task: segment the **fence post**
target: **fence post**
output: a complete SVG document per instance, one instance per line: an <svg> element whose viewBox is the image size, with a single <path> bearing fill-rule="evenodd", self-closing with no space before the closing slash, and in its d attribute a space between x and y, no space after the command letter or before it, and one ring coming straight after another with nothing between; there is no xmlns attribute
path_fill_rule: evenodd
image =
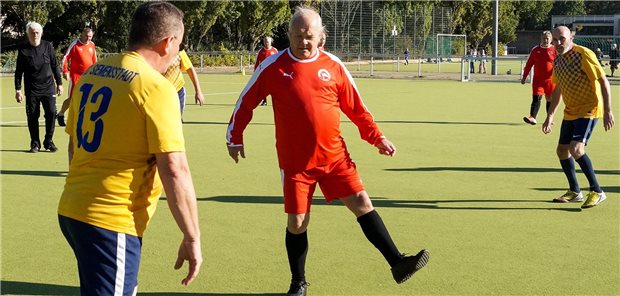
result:
<svg viewBox="0 0 620 296"><path fill-rule="evenodd" d="M397 65L396 69L397 67L397 72L400 72L399 67L400 69L400 62L399 58L401 57L397 56L396 61Z"/></svg>
<svg viewBox="0 0 620 296"><path fill-rule="evenodd" d="M200 68L202 69L204 68L203 59L203 54L200 54Z"/></svg>
<svg viewBox="0 0 620 296"><path fill-rule="evenodd" d="M358 54L358 60L357 67L357 71L360 71L361 67L361 56L362 55Z"/></svg>
<svg viewBox="0 0 620 296"><path fill-rule="evenodd" d="M374 74L374 56L371 56L370 63L370 76L373 76Z"/></svg>
<svg viewBox="0 0 620 296"><path fill-rule="evenodd" d="M420 55L418 62L418 76L419 78L422 77L421 72L422 58Z"/></svg>

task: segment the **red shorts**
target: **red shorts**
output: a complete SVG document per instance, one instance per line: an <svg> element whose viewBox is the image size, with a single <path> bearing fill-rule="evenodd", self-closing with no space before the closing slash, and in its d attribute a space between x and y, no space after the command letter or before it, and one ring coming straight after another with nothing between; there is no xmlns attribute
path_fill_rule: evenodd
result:
<svg viewBox="0 0 620 296"><path fill-rule="evenodd" d="M354 163L349 157L345 157L328 165L313 168L297 173L288 173L284 170L281 170L283 186L285 212L291 214L302 214L310 212L312 198L317 182L328 204L333 200L349 196L365 190Z"/></svg>
<svg viewBox="0 0 620 296"><path fill-rule="evenodd" d="M82 74L71 73L70 71L69 78L69 85L68 94L70 98L72 94L72 92L74 87L77 83Z"/></svg>
<svg viewBox="0 0 620 296"><path fill-rule="evenodd" d="M555 87L555 84L553 84L551 79L547 79L547 80L538 81L534 80L532 84L532 88L534 96L535 95L542 95L551 96Z"/></svg>

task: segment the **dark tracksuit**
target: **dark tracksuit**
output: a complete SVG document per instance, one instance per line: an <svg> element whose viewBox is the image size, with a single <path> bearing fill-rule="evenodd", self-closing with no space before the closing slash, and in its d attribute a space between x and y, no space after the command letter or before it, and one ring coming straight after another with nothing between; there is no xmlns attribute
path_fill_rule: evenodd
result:
<svg viewBox="0 0 620 296"><path fill-rule="evenodd" d="M44 110L45 124L45 131L44 146L52 140L55 126L56 102L56 85L62 85L62 81L55 54L52 44L47 41L42 40L38 47L34 47L29 43L24 44L19 48L17 58L15 74L15 90L21 90L22 74L24 78L24 82L26 102L25 106L29 131L31 140L31 148L35 143L40 149L41 145L39 135L39 125L38 120L40 116L40 105L42 105Z"/></svg>

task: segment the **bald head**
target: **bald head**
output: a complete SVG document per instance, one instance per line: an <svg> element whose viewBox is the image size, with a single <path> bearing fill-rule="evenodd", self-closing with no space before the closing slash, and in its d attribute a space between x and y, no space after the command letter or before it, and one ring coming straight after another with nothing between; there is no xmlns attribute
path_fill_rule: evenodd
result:
<svg viewBox="0 0 620 296"><path fill-rule="evenodd" d="M316 53L320 38L324 31L320 15L313 9L306 7L297 7L293 15L289 24L289 29L288 33L289 37L291 51L294 56L301 59L307 59L313 57Z"/></svg>
<svg viewBox="0 0 620 296"><path fill-rule="evenodd" d="M559 55L563 54L567 52L573 48L573 39L572 34L569 28L565 26L558 26L553 30L552 35L552 45L554 45L556 50Z"/></svg>

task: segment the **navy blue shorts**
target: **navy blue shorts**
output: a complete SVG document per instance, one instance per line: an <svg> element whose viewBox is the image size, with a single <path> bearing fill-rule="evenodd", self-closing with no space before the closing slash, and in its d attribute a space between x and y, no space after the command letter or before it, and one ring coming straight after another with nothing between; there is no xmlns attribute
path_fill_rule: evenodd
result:
<svg viewBox="0 0 620 296"><path fill-rule="evenodd" d="M180 109L182 115L184 110L186 98L186 92L184 87L183 87L178 91L178 95L180 103Z"/></svg>
<svg viewBox="0 0 620 296"><path fill-rule="evenodd" d="M563 120L561 127L559 140L559 144L566 145L570 144L573 141L581 142L587 145L587 141L591 136L595 126L598 120L597 118L579 118L574 120Z"/></svg>
<svg viewBox="0 0 620 296"><path fill-rule="evenodd" d="M60 215L58 217L61 230L66 239L73 250L77 260L80 283L80 295L121 295L125 296L136 295L137 289L137 281L142 243L139 237L107 230Z"/></svg>

